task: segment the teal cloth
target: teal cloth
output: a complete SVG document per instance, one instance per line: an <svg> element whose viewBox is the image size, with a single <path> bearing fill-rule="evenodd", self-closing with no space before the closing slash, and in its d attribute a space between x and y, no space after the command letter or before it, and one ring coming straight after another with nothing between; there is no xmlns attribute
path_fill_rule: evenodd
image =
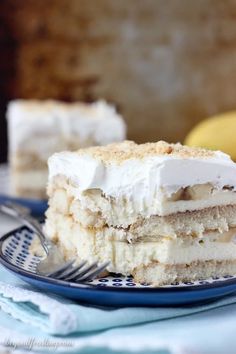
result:
<svg viewBox="0 0 236 354"><path fill-rule="evenodd" d="M108 309L81 305L54 295L46 295L24 283L1 267L0 272L0 306L2 310L0 314L0 344L11 347L15 344L24 349L29 349L29 339L33 343L31 350L45 352L52 350L53 345L58 347L57 352L96 353L127 353L131 351L143 353L152 352L163 354L168 353L178 354L183 353L235 353L236 343L235 329L236 325L236 295L229 296L208 304L197 306L190 306L178 308L134 308Z"/></svg>

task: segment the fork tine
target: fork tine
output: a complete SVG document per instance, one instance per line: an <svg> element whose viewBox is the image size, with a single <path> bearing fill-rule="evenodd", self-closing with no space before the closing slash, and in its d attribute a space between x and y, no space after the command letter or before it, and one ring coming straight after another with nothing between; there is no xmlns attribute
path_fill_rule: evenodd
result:
<svg viewBox="0 0 236 354"><path fill-rule="evenodd" d="M86 261L82 261L81 263L76 266L73 267L68 269L58 276L57 275L57 279L69 280L70 278L74 278L72 277L88 262Z"/></svg>
<svg viewBox="0 0 236 354"><path fill-rule="evenodd" d="M82 267L84 266L77 268L76 272L74 273L70 276L65 278L64 280L69 281L74 281L81 273L84 268ZM85 265L87 263L86 261Z"/></svg>
<svg viewBox="0 0 236 354"><path fill-rule="evenodd" d="M107 268L106 267L111 263L109 262L105 262L107 263L104 263L87 273L82 276L77 278L76 281L80 281L78 282L91 280L93 279L97 276L103 271Z"/></svg>
<svg viewBox="0 0 236 354"><path fill-rule="evenodd" d="M71 267L75 261L74 259L72 260L67 262L62 266L55 271L47 273L46 276L51 277L56 277L56 278Z"/></svg>
<svg viewBox="0 0 236 354"><path fill-rule="evenodd" d="M93 262L93 263L81 269L73 278L74 281L78 281L76 280L81 277L91 271L95 269L93 268L97 268L97 262Z"/></svg>

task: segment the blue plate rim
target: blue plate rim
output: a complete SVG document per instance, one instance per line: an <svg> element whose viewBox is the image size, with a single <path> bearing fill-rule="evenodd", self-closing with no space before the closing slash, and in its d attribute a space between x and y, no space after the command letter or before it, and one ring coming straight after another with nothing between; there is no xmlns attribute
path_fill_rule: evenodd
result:
<svg viewBox="0 0 236 354"><path fill-rule="evenodd" d="M11 271L15 274L24 277L29 278L54 285L59 285L65 288L82 289L92 289L98 291L123 292L129 293L132 292L141 293L143 292L148 293L152 292L161 293L169 293L176 292L183 293L201 290L206 290L220 288L236 284L236 278L229 278L224 280L214 281L213 283L193 285L182 286L160 287L145 287L129 288L123 287L119 288L115 288L111 286L101 287L94 285L96 284L80 283L72 283L61 280L59 280L36 274L27 270L25 270L16 265L11 264L7 259L3 253L3 245L6 240L11 237L17 232L22 232L20 231L26 230L32 234L32 230L24 225L10 231L4 235L0 239L0 263L6 268Z"/></svg>
<svg viewBox="0 0 236 354"><path fill-rule="evenodd" d="M28 198L15 196L7 194L8 193L2 193L1 191L0 196L1 199L6 199L17 200L27 203L33 203L38 204L48 202L47 199Z"/></svg>
<svg viewBox="0 0 236 354"><path fill-rule="evenodd" d="M42 217L47 209L48 204L48 200L44 199L40 200L41 199L29 199L25 198L17 197L10 196L6 194L0 193L0 203L13 202L17 203L26 207L30 209L31 210L31 214L33 215Z"/></svg>

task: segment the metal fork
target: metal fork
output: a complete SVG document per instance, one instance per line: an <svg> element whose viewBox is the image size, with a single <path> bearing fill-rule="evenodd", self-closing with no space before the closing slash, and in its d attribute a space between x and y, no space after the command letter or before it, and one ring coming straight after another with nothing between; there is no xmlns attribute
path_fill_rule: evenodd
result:
<svg viewBox="0 0 236 354"><path fill-rule="evenodd" d="M51 272L47 272L43 273L41 270L40 274L53 278L66 281L75 282L82 282L91 280L95 278L104 271L109 264L111 262L106 262L99 265L96 261L91 264L87 264L87 261L83 261L77 264L75 260L74 260L66 262L63 266L62 266L55 270L55 269ZM39 270L39 267L37 267L37 270Z"/></svg>
<svg viewBox="0 0 236 354"><path fill-rule="evenodd" d="M82 282L94 279L95 278L104 271L109 264L109 261L98 265L98 262L94 262L89 265L87 261L83 261L79 263L75 259L65 262L63 256L61 252L56 245L46 238L40 223L30 215L30 210L27 208L12 202L8 202L0 205L0 211L17 219L22 222L29 228L34 231L39 238L41 244L45 252L46 257L41 260L37 266L37 272L42 275L53 278L66 281L75 282Z"/></svg>

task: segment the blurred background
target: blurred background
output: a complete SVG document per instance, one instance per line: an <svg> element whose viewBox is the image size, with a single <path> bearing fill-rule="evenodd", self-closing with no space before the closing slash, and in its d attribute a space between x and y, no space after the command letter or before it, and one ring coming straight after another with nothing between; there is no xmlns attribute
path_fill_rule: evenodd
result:
<svg viewBox="0 0 236 354"><path fill-rule="evenodd" d="M102 97L115 104L124 116L128 125L128 138L141 142L162 139L175 142L182 141L188 131L199 121L213 114L235 108L236 103L236 0L200 0L196 1L182 0L118 0L23 0L0 0L0 76L0 161L6 160L7 150L5 111L7 101L16 98L54 98L67 101L81 100L89 102Z"/></svg>

